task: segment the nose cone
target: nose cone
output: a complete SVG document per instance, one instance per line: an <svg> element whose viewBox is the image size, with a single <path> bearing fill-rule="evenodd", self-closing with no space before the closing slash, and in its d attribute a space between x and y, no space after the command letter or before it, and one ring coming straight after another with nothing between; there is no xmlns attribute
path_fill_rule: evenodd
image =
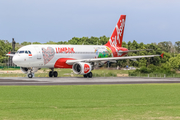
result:
<svg viewBox="0 0 180 120"><path fill-rule="evenodd" d="M17 65L18 67L19 65L22 61L19 59L21 58L15 55L12 60L13 60L13 63Z"/></svg>

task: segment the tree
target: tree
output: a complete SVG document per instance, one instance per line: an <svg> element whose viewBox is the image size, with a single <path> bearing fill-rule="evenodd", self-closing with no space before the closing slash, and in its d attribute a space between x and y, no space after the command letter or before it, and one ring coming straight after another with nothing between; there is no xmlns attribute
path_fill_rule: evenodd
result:
<svg viewBox="0 0 180 120"><path fill-rule="evenodd" d="M45 43L43 44L58 44L56 42L50 41Z"/></svg>
<svg viewBox="0 0 180 120"><path fill-rule="evenodd" d="M8 57L5 55L9 52L13 50L12 49L11 43L10 43L6 40L0 40L0 63L5 63L3 62L7 61Z"/></svg>
<svg viewBox="0 0 180 120"><path fill-rule="evenodd" d="M38 42L37 42L33 42L33 44L42 44Z"/></svg>
<svg viewBox="0 0 180 120"><path fill-rule="evenodd" d="M23 41L25 42L21 43L21 45L25 46L26 45L30 45L32 43L30 42Z"/></svg>
<svg viewBox="0 0 180 120"><path fill-rule="evenodd" d="M158 43L158 45L162 51L168 52L172 53L173 46L171 41L166 41Z"/></svg>
<svg viewBox="0 0 180 120"><path fill-rule="evenodd" d="M176 41L178 42L175 42L175 48L178 53L180 53L180 41Z"/></svg>
<svg viewBox="0 0 180 120"><path fill-rule="evenodd" d="M104 45L108 42L110 38L105 36L101 36L99 39L99 45Z"/></svg>
<svg viewBox="0 0 180 120"><path fill-rule="evenodd" d="M180 68L180 54L178 54L177 57L171 57L169 60L168 65L172 68L176 70L179 70Z"/></svg>

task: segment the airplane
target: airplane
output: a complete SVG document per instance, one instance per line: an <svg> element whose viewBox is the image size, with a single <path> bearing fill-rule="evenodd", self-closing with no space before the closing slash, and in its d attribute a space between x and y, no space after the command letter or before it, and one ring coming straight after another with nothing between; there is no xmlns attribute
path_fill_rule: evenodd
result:
<svg viewBox="0 0 180 120"><path fill-rule="evenodd" d="M163 54L159 55L155 55L133 56L128 56L122 57L125 55L129 52L134 52L141 51L143 50L128 50L127 48L123 48L122 45L123 36L125 25L126 15L121 15L111 36L108 42L104 45L42 45L29 45L21 47L15 54L8 54L6 55L13 56L13 63L20 67L21 71L26 74L30 78L32 78L34 73L36 72L41 68L48 68L52 70L49 73L49 77L58 77L58 75L57 71L54 71L54 68L68 68L72 69L75 74L79 74L84 76L84 78L92 78L93 75L91 71L93 70L95 66L101 66L109 61L109 62L117 60L142 58L160 56L163 58Z"/></svg>

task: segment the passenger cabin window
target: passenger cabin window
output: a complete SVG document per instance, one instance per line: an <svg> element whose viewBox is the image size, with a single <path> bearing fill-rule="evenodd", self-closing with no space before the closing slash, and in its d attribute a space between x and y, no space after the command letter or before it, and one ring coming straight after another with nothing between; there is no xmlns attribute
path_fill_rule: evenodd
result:
<svg viewBox="0 0 180 120"><path fill-rule="evenodd" d="M20 54L24 53L24 51L19 51Z"/></svg>

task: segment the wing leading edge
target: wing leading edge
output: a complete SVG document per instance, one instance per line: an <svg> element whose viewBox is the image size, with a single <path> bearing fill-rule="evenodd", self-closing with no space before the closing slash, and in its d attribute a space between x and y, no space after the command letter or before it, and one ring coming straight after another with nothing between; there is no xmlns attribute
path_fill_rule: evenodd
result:
<svg viewBox="0 0 180 120"><path fill-rule="evenodd" d="M165 53L160 54L162 55L152 55L138 56L133 56L121 57L117 57L103 58L88 59L71 60L67 60L66 63L70 65L72 65L77 62L89 62L87 63L93 62L106 61L117 60L130 59L145 58L150 57L161 56L163 59L163 54Z"/></svg>

